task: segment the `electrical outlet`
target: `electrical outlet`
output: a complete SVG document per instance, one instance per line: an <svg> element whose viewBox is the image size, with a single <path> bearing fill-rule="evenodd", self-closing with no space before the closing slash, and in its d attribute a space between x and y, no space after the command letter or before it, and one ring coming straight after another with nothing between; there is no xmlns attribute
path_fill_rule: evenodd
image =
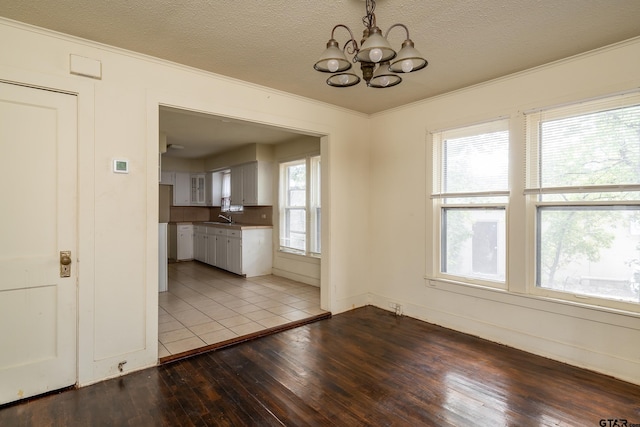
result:
<svg viewBox="0 0 640 427"><path fill-rule="evenodd" d="M397 316L401 316L402 314L402 305L397 303L392 303L394 302L390 303L389 304L390 308L393 309L395 315Z"/></svg>

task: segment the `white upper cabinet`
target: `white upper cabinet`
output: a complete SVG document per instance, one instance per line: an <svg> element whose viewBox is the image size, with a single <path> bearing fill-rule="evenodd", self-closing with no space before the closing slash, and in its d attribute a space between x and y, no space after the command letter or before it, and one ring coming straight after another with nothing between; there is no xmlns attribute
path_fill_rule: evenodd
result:
<svg viewBox="0 0 640 427"><path fill-rule="evenodd" d="M174 206L191 206L191 174L187 172L175 172L175 180L173 190Z"/></svg>
<svg viewBox="0 0 640 427"><path fill-rule="evenodd" d="M244 165L239 165L231 168L231 186L230 205L244 205Z"/></svg>
<svg viewBox="0 0 640 427"><path fill-rule="evenodd" d="M272 162L257 161L230 167L230 197L232 205L255 206L269 206L273 204L273 171L274 167ZM173 185L173 206L221 206L223 172L195 173L162 171L161 176L161 184Z"/></svg>
<svg viewBox="0 0 640 427"><path fill-rule="evenodd" d="M259 161L231 167L231 204L235 205L254 206L272 205L273 201L273 164L270 162L259 162Z"/></svg>
<svg viewBox="0 0 640 427"><path fill-rule="evenodd" d="M205 206L205 197L206 191L205 180L206 174L202 173L196 174L191 174L191 192L190 201L192 206Z"/></svg>

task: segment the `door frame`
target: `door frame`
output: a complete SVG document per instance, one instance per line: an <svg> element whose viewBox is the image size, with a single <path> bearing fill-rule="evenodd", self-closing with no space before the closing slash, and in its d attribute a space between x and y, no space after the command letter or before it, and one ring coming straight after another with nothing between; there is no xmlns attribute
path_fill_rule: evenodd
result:
<svg viewBox="0 0 640 427"><path fill-rule="evenodd" d="M157 230L159 196L158 191L159 180L158 176L159 158L158 154L160 133L159 128L159 108L163 106L199 112L216 116L225 116L244 121L268 125L304 134L317 135L320 139L320 153L322 157L321 170L321 197L323 210L321 227L322 231L322 252L320 290L321 308L331 312L337 307L336 294L331 284L331 250L332 244L330 236L331 223L330 170L331 161L330 152L330 131L320 125L298 121L299 128L290 124L291 119L274 115L266 117L261 113L257 118L254 110L229 106L225 99L203 98L149 90L147 94L147 162L154 167L148 167L148 187L147 212L148 218L154 218L156 222L148 226L148 244L155 249L155 259L149 265L154 267L147 270L149 277L154 278L153 283L158 283L158 228ZM149 305L146 310L158 319L158 294L156 285L155 296L149 300L154 302ZM156 338L156 355L157 349L158 326L156 321L154 330L149 332Z"/></svg>
<svg viewBox="0 0 640 427"><path fill-rule="evenodd" d="M90 279L95 275L95 258L94 241L95 223L93 215L94 207L94 157L95 147L94 128L94 87L92 82L84 81L79 78L55 76L20 69L0 64L0 80L6 83L75 95L77 100L77 160L78 164L77 179L77 238L76 275L77 279L76 294L76 385L81 386L94 382L93 339L94 322L93 317L94 290Z"/></svg>

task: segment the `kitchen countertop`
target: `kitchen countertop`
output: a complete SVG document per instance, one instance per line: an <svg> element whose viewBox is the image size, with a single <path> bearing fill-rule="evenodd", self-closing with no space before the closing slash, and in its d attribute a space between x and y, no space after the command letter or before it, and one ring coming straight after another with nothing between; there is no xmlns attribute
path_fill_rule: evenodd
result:
<svg viewBox="0 0 640 427"><path fill-rule="evenodd" d="M181 222L170 222L171 224L182 225L200 225L217 227L231 229L239 230L250 229L270 229L274 227L271 225L256 225L237 223L233 223L229 224L220 222L200 222L185 221Z"/></svg>

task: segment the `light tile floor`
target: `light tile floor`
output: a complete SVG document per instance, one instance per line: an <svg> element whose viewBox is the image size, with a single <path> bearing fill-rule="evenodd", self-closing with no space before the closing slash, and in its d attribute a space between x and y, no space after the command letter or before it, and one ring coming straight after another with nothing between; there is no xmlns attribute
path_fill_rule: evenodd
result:
<svg viewBox="0 0 640 427"><path fill-rule="evenodd" d="M320 288L272 275L249 278L244 278L194 261L169 264L169 273L168 292L159 293L159 358L177 354L302 319L324 313L320 308Z"/></svg>

